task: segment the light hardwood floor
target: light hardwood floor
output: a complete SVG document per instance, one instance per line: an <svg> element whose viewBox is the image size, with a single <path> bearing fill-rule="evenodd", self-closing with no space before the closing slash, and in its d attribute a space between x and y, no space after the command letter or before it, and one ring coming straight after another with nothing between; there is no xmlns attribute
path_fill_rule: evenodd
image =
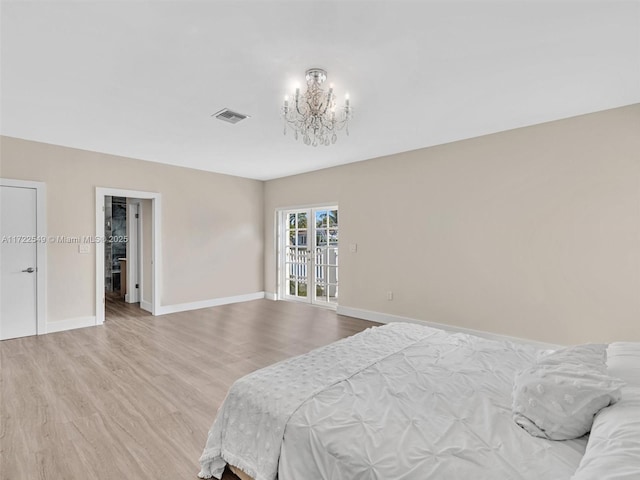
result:
<svg viewBox="0 0 640 480"><path fill-rule="evenodd" d="M124 303L108 301L107 320L103 326L0 342L0 480L149 479L196 479L198 470L198 460L217 409L232 382L241 376L262 367L358 332L374 324L365 321L337 315L332 311L300 304L259 300L157 317ZM224 479L237 478L227 472Z"/></svg>

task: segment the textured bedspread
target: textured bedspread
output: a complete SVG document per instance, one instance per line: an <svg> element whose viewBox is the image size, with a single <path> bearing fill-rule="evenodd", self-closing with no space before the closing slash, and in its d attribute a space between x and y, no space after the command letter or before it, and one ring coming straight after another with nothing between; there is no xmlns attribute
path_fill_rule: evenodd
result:
<svg viewBox="0 0 640 480"><path fill-rule="evenodd" d="M413 324L391 324L367 331L305 355L256 372L236 382L230 391L211 429L201 461L203 477L220 476L227 460L258 480L370 480L485 479L490 480L543 479L568 480L577 467L584 452L586 439L558 442L532 437L512 421L511 392L515 373L530 363L538 351L533 347L487 340L463 334L454 334Z"/></svg>
<svg viewBox="0 0 640 480"><path fill-rule="evenodd" d="M206 447L200 459L202 469L199 476L203 478L220 477L227 462L237 466L256 480L271 480L276 479L283 434L288 421L300 406L320 392L346 379L419 341L438 334L439 331L410 324L396 324L378 328L368 329L356 335L315 350L305 355L290 359L252 373L236 381L230 390L209 432Z"/></svg>
<svg viewBox="0 0 640 480"><path fill-rule="evenodd" d="M411 346L315 396L298 409L287 424L280 462L279 480L321 479L326 480L496 480L541 479L568 480L577 468L586 446L586 439L556 442L532 437L512 421L511 392L515 373L533 360L538 349L506 342L491 341L468 335L440 333Z"/></svg>

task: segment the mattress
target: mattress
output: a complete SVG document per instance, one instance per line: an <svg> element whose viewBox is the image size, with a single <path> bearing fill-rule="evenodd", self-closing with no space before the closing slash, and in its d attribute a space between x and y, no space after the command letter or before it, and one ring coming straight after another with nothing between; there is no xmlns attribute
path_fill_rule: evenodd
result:
<svg viewBox="0 0 640 480"><path fill-rule="evenodd" d="M243 414L243 429L260 433L258 426L266 417L272 432L278 432L276 443L249 440L252 449L270 447L270 461L275 459L277 472L237 453L245 450L234 443L238 427L218 420L230 415L225 401L212 430L202 458L202 478L220 474L208 468L216 456L219 466L229 462L258 480L297 480L304 478L335 480L412 480L465 478L501 480L553 478L557 480L569 479L578 466L586 447L586 438L557 442L533 437L512 422L511 393L515 374L533 361L539 350L531 346L489 340L464 334L453 334L423 326L395 323L367 331L328 347L332 358L337 353L351 358L341 360L350 366L308 390L301 383L316 375L310 365L318 365L325 352L324 348L293 360L293 365L277 364L275 370L291 372L289 393L303 391L302 399L282 416L282 426L271 412ZM246 403L252 389L244 383L241 396L228 404ZM258 382L258 404L271 394ZM306 378L300 378L298 369L308 367ZM367 341L357 340L361 336L369 337Z"/></svg>

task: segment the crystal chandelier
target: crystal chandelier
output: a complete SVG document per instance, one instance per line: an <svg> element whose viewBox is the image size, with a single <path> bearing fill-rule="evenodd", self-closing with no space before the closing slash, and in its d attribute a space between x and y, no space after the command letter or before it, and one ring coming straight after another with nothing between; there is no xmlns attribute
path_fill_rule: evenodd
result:
<svg viewBox="0 0 640 480"><path fill-rule="evenodd" d="M326 93L321 87L327 76L326 71L318 68L313 68L306 71L307 89L305 93L300 94L300 88L296 88L291 106L289 96L285 96L282 112L282 116L284 120L284 134L287 134L287 125L293 129L295 139L302 137L303 144L314 146L323 145L327 146L337 141L337 131L344 129L349 136L348 123L352 115L348 93L345 97L344 107L337 108L332 84Z"/></svg>

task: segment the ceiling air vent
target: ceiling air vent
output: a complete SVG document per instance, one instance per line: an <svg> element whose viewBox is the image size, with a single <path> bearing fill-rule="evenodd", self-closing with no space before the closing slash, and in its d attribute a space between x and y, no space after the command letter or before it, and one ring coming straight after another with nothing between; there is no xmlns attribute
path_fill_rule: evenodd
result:
<svg viewBox="0 0 640 480"><path fill-rule="evenodd" d="M220 120L233 124L235 124L251 116L229 110L228 108L225 108L213 114L212 116Z"/></svg>

